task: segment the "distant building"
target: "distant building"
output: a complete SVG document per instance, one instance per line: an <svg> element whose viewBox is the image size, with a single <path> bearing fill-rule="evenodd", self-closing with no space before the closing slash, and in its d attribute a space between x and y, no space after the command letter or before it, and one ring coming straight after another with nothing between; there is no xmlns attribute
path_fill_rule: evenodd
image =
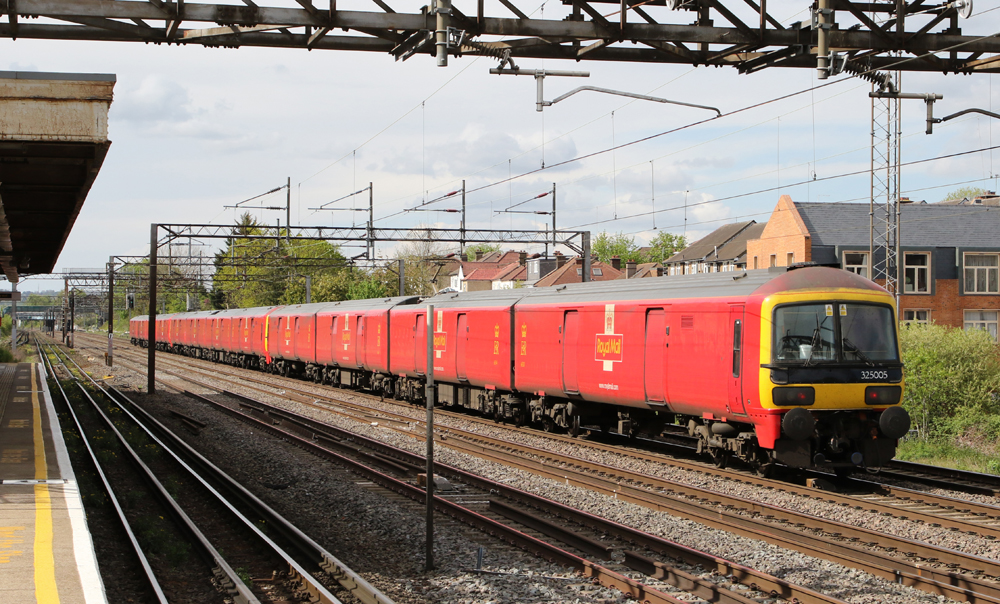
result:
<svg viewBox="0 0 1000 604"><path fill-rule="evenodd" d="M535 282L533 287L545 287L573 283L583 282L583 257L576 257ZM611 265L593 260L591 268L591 281L608 281L618 279L623 275L622 271L615 269Z"/></svg>
<svg viewBox="0 0 1000 604"><path fill-rule="evenodd" d="M488 254L477 253L475 261L459 260L449 274L451 287L459 291L478 291L492 288L492 279L498 274L499 270L518 263L525 253L516 251L508 251L506 252L492 252ZM473 272L480 269L494 269L494 272L482 271L476 278L477 283L472 284L473 289L466 285L466 281ZM487 285L483 286L481 281L488 281Z"/></svg>
<svg viewBox="0 0 1000 604"><path fill-rule="evenodd" d="M723 272L747 269L747 242L760 236L766 225L751 221L726 224L667 259L664 263L664 273L668 275L676 275Z"/></svg>
<svg viewBox="0 0 1000 604"><path fill-rule="evenodd" d="M614 256L611 260L611 266L616 270L622 271L621 279L627 279L653 277L663 276L663 267L659 262L639 263L632 261L626 262L623 271L620 257ZM648 251L651 248L640 248L640 255L644 249Z"/></svg>

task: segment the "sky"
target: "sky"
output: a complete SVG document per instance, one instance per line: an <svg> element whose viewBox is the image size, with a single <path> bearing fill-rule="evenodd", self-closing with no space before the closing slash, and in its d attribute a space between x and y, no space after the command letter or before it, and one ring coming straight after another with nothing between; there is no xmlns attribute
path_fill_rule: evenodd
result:
<svg viewBox="0 0 1000 604"><path fill-rule="evenodd" d="M821 82L813 69L766 69L748 76L725 68L522 59L519 67L590 71L590 78L546 78L546 100L584 84L719 108L722 118L709 111L585 91L537 113L533 78L490 75L495 58L452 57L447 68L436 67L432 56L417 55L402 63L383 53L248 48L213 49L186 46L0 39L0 70L111 73L118 77L109 119L110 150L55 269L101 269L112 255L147 255L150 223L233 223L238 211L224 208L292 181L292 224L307 226L348 225L368 219L363 212L314 212L309 209L372 185L377 227L458 226L458 214L402 212L467 184L468 228L544 228L550 217L496 212L557 187L558 228L629 234L642 245L662 229L695 240L730 221L766 221L781 194L811 202L868 201L871 129L870 85L845 74ZM914 200L938 201L961 185L997 190L1000 149L910 165L906 163L1000 145L1000 121L973 114L934 126L934 135L924 135L924 102L903 100L901 190ZM944 94L934 109L938 117L973 107L1000 112L1000 76L902 73L902 91ZM1000 12L984 9L961 23L965 35L990 35L1000 30ZM768 10L785 24L807 18L806 1L772 0ZM518 0L523 11L552 18L566 10L559 1ZM18 287L24 291L61 287L61 281L30 278ZM263 223L284 222L284 211L254 210ZM367 193L335 203L333 207L366 207ZM373 10L371 2L344 0L339 8ZM263 205L285 205L283 192L262 199ZM549 197L517 208L549 210ZM475 12L472 0L454 0L467 14ZM378 254L392 258L394 246L380 243ZM267 0L268 6L298 6L291 0ZM507 16L501 7L487 5L487 14ZM458 207L444 200L433 207ZM607 153L613 146L643 140Z"/></svg>

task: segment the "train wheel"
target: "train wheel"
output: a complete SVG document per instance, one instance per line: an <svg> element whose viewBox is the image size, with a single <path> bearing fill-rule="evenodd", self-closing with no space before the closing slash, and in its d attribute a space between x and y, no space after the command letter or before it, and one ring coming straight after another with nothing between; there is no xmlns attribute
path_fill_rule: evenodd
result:
<svg viewBox="0 0 1000 604"><path fill-rule="evenodd" d="M573 416L572 422L569 431L570 436L574 438L578 437L581 431L580 426L580 416Z"/></svg>
<svg viewBox="0 0 1000 604"><path fill-rule="evenodd" d="M545 416L542 419L542 427L545 432L554 432L556 427L554 420L551 417Z"/></svg>
<svg viewBox="0 0 1000 604"><path fill-rule="evenodd" d="M512 410L513 412L514 425L519 428L524 426L526 422L525 415L523 411L520 407L517 407Z"/></svg>
<svg viewBox="0 0 1000 604"><path fill-rule="evenodd" d="M774 473L776 464L772 462L768 463L758 462L754 464L753 468L756 475L763 478L770 478Z"/></svg>
<svg viewBox="0 0 1000 604"><path fill-rule="evenodd" d="M726 468L728 464L730 456L726 451L712 447L709 451L713 464L720 469Z"/></svg>

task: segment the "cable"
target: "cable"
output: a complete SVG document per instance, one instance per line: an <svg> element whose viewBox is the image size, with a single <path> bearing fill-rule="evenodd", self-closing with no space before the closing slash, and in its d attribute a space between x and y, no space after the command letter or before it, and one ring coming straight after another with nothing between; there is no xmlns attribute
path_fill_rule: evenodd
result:
<svg viewBox="0 0 1000 604"><path fill-rule="evenodd" d="M773 191L783 188L789 188L806 184L811 181L807 180L778 187L771 187L745 193L737 194L725 197L697 202L689 206L698 206L730 200ZM936 157L900 163L900 167L915 165L977 153L1000 147L1000 146L984 148L954 153ZM871 173L871 168L824 177L815 180L819 182ZM589 223L580 224L569 227L569 230L606 223L614 222L613 218ZM620 218L624 220L650 215L654 212L644 212ZM675 207L656 211L663 212L679 209ZM689 204L685 203L685 211Z"/></svg>

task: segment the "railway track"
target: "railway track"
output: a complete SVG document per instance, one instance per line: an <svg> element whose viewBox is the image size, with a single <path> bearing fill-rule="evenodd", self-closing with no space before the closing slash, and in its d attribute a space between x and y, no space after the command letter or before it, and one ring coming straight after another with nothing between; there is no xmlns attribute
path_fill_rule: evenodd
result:
<svg viewBox="0 0 1000 604"><path fill-rule="evenodd" d="M119 437L119 445L145 474L145 480L154 485L169 514L180 522L202 555L211 560L213 577L224 587L230 599L241 604L278 600L339 604L343 600L368 604L392 604L392 601L205 459L120 392L106 389L93 379L68 355L62 353L61 365L66 375L74 380L111 431ZM144 460L130 441L140 440L153 453ZM84 386L84 379L106 399L106 404L98 404ZM276 569L259 574L253 581L246 581L249 569L257 571L263 568ZM260 530L263 523L278 534L273 537ZM163 484L175 484L176 498ZM59 350L50 346L50 353L59 359ZM229 563L232 558L239 559L239 565ZM336 580L323 579L323 572ZM168 474L170 464L177 474Z"/></svg>
<svg viewBox="0 0 1000 604"><path fill-rule="evenodd" d="M522 450L515 454L509 443L448 429L449 446L511 465L520 466L529 471L561 480L571 481L569 469L576 473L571 480L590 489L632 499L641 505L663 509L727 530L743 525L743 534L760 538L760 526L738 521L739 516L726 518L726 522L712 524L711 517L720 505L778 519L783 523L799 525L834 540L818 548L808 543L815 535L803 539L801 531L773 530L766 540L812 555L832 560L935 593L944 593L954 598L972 601L999 601L1000 593L993 582L955 572L942 565L950 565L995 577L1000 575L1000 565L994 561L852 526L800 514L750 501L742 501L713 492L659 480L651 476L623 475L619 469L604 467L587 467L587 461L567 456L554 456L549 452ZM997 508L977 507L962 500L963 507L947 510L948 500L938 499L929 504L933 496L923 494L920 505L938 509L938 515L915 508L913 497L899 490L884 496L885 501L843 496L740 475L739 479L776 489L791 490L805 496L825 498L841 505L871 509L880 514L892 513L902 517L917 517L931 524L948 523L954 530L991 535L995 530ZM323 398L282 381L280 386L244 376L240 380L256 382L284 397L341 414L352 405L343 401L317 405ZM415 420L404 415L389 418L385 412L375 414L356 405L362 419L414 424ZM905 556L893 556L887 553L878 554L850 545L847 540L860 541L903 552ZM690 507L691 500L700 501L709 509L696 512ZM623 454L648 460L650 453L629 451ZM651 487L668 494L651 499L647 494ZM601 473L615 478L601 482L592 476ZM695 471L724 472L698 464ZM191 371L188 366L185 379L191 380ZM199 383L203 387L220 389L216 386ZM923 559L923 564L906 558ZM587 446L606 446L589 442ZM927 562L938 561L937 568ZM888 500L901 502L894 506Z"/></svg>
<svg viewBox="0 0 1000 604"><path fill-rule="evenodd" d="M439 466L439 472L448 475L460 489L446 492L435 499L437 509L508 542L580 571L584 576L646 602L679 602L672 594L680 593L685 601L700 600L741 604L775 598L819 604L834 604L841 601L741 565L633 529L447 466ZM187 395L253 425L255 429L276 433L305 449L349 466L372 483L423 502L423 489L413 487L413 478L423 470L423 458L361 439L353 434L230 392L241 411L189 391ZM715 573L711 580L698 577L693 566L699 566ZM666 557L676 559L690 570L662 561ZM204 388L209 386L188 377L187 381ZM458 498L474 502L466 506L454 502ZM181 389L164 380L163 384L174 389ZM599 557L599 563L588 558Z"/></svg>
<svg viewBox="0 0 1000 604"><path fill-rule="evenodd" d="M838 481L852 494L839 494L789 482L753 476L748 473L718 468L709 463L650 452L631 445L627 439L621 438L610 444L587 441L586 446L605 452L620 454L642 462L660 463L730 480L854 508L861 506L874 512L914 520L932 525L937 524L960 531L996 538L1000 537L1000 507L877 482L877 474L868 478ZM196 365L207 364L207 369L193 369L191 365L161 358L161 364L215 380L222 380L236 387L252 383L305 404L327 403L344 405L345 401L331 399L328 394L316 394L329 388L312 386L290 378L248 376L233 368L185 358ZM401 422L421 421L414 418L412 404L398 403L402 410L412 412L391 415L381 412L371 418ZM496 424L491 420L440 410L439 414L491 427ZM581 441L564 434L550 433L547 438L579 446ZM352 391L351 396L383 402L379 397ZM527 434L538 435L537 430L507 427ZM812 474L816 477L834 478L823 474ZM369 410L362 406L354 406L363 412Z"/></svg>

